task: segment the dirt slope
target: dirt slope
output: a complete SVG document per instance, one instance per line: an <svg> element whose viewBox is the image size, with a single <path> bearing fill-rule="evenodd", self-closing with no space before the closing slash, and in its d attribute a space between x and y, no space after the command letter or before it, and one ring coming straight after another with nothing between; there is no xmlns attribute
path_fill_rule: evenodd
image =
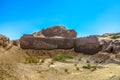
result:
<svg viewBox="0 0 120 80"><path fill-rule="evenodd" d="M1 47L0 50L0 80L120 80L120 65L118 64L113 63L100 65L101 67L94 71L87 69L82 68L82 66L87 64L86 60L87 62L88 55L78 54L76 55L73 51L72 53L72 49L70 52L65 50L58 50L50 51L46 51L40 50L42 51L27 50L23 50L15 46L14 46L7 50ZM64 53L62 54L66 55L66 53L69 53L69 55L73 55L74 59L69 60L61 62L57 61L54 62L54 64L51 64L51 63L52 58L47 54L49 53L52 57L55 56L55 53L60 54ZM28 52L30 56L41 56L45 55L47 56L44 62L43 63L31 64L30 63L26 64L23 62L25 62L25 58L28 57ZM81 57L83 58L79 61L78 58ZM76 70L76 67L79 67L79 70ZM67 69L67 72L65 72L65 69ZM77 66L74 65L77 64ZM92 64L90 65L95 65L93 64ZM94 56L95 58L95 55Z"/></svg>

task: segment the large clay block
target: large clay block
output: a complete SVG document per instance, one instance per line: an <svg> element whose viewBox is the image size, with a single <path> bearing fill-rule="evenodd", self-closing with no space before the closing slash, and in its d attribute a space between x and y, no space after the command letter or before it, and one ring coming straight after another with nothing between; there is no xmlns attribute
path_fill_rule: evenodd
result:
<svg viewBox="0 0 120 80"><path fill-rule="evenodd" d="M55 37L56 36L70 38L75 38L77 36L77 32L74 31L76 30L69 30L67 29L63 26L55 26L45 29L42 30L38 32L35 32L33 35L36 37Z"/></svg>
<svg viewBox="0 0 120 80"><path fill-rule="evenodd" d="M39 37L34 37L31 35L23 35L20 40L20 44L21 48L26 49L40 49L41 51L41 49L45 50L54 49L72 49L74 46L74 40L76 39L72 38L57 38L45 37L47 38Z"/></svg>
<svg viewBox="0 0 120 80"><path fill-rule="evenodd" d="M77 53L78 52L89 54L94 54L101 50L101 46L99 42L97 37L93 36L89 36L91 37L77 38L75 41L74 49Z"/></svg>

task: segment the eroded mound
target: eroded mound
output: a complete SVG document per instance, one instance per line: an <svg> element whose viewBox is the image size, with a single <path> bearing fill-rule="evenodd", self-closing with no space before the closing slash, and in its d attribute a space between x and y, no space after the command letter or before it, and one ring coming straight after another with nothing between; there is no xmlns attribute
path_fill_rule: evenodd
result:
<svg viewBox="0 0 120 80"><path fill-rule="evenodd" d="M2 35L0 35L0 80L80 80L78 79L85 80L120 80L120 63L119 42L119 38L115 36L111 35L101 36L93 36L81 38L75 38L77 33L73 30L67 30L67 29L63 27L59 27L59 30L57 26L55 27L49 28L33 34L34 35L29 35L25 36L26 37L22 39L22 45L25 45L26 49L20 47L21 41L17 40L10 41L10 39ZM31 39L31 36L32 36L33 39ZM111 40L111 36L113 36L112 38ZM92 55L87 55L90 54Z"/></svg>

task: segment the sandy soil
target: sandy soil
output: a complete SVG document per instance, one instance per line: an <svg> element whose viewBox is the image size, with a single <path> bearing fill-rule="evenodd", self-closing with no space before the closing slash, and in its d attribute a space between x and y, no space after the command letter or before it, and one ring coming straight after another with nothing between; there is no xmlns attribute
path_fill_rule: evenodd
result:
<svg viewBox="0 0 120 80"><path fill-rule="evenodd" d="M45 61L42 63L38 62L40 63L35 64L31 63L25 64L25 57L27 57L28 56L28 52L30 53L29 55L31 55L32 56L33 51L31 50L28 51L20 49L20 48L13 46L11 49L7 50L0 48L0 80L120 80L120 65L115 63L99 64L93 64L91 59L89 64L97 66L97 68L96 70L90 69L84 69L83 66L88 64L88 61L90 56L81 54L80 53L77 55L73 55L74 57L74 59L72 59L64 61L54 61L53 64L51 64L52 60L52 58L48 57L46 57ZM43 51L36 52L38 53L42 52L48 56L48 52L49 54L50 52L52 56L54 55L52 53L55 51L48 51L47 54ZM56 52L58 53L65 52L64 54L67 52L68 54L68 51L63 51L59 50L57 51L56 49L55 54ZM35 56L36 54L35 52L33 56ZM79 70L76 70L76 68L79 68ZM96 58L96 55L93 57ZM104 59L102 56L102 60ZM72 54L71 51L70 54ZM41 55L40 55L41 57L43 56ZM81 58L81 60L78 59ZM106 57L105 58L106 60ZM66 70L68 71L65 71Z"/></svg>

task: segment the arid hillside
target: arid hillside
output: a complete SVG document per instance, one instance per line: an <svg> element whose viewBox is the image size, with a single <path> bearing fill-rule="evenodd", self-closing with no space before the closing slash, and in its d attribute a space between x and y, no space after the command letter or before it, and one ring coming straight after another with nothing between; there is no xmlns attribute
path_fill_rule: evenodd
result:
<svg viewBox="0 0 120 80"><path fill-rule="evenodd" d="M24 36L19 40L12 40L12 41L7 37L3 35L0 35L0 80L120 80L120 47L119 43L120 39L119 34L106 34L99 36L93 36L81 38L76 38L76 32L73 30L68 30L62 27L60 27L50 28L50 30L54 31L54 33L56 33L55 31L61 31L56 35L54 34L50 32L52 35L47 34L49 33L49 28L31 35L35 37L28 37ZM64 34L69 34L69 36L65 35ZM70 41L72 43L66 43ZM60 33L61 34L63 35L61 37ZM65 37L70 37L68 38ZM35 42L34 44L32 43ZM22 48L21 46L22 43ZM25 45L30 45L28 46Z"/></svg>

